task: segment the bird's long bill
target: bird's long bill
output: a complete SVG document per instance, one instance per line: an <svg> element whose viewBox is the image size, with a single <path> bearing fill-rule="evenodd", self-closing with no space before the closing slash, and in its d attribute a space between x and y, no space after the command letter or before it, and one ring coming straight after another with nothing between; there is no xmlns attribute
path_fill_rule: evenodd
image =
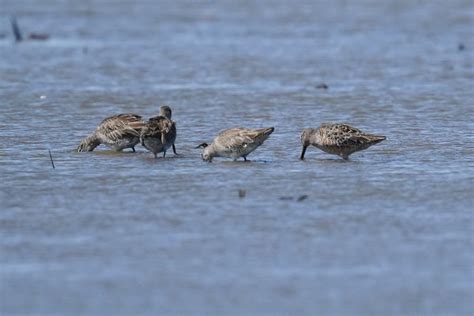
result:
<svg viewBox="0 0 474 316"><path fill-rule="evenodd" d="M205 143L202 143L199 145L194 148L196 149L201 148L205 148L209 145L208 144L204 142Z"/></svg>
<svg viewBox="0 0 474 316"><path fill-rule="evenodd" d="M309 146L303 146L302 151L300 158L300 160L304 160L304 156L307 148Z"/></svg>

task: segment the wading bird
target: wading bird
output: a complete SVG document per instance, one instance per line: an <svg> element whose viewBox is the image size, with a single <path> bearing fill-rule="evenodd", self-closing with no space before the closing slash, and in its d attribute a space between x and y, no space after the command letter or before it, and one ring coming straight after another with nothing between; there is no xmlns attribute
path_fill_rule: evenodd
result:
<svg viewBox="0 0 474 316"><path fill-rule="evenodd" d="M120 151L126 148L131 148L135 152L134 146L139 143L140 132L145 122L143 121L141 116L134 114L119 114L107 118L103 120L92 134L82 140L77 148L78 152L92 151L101 144L105 145L116 151Z"/></svg>
<svg viewBox="0 0 474 316"><path fill-rule="evenodd" d="M311 128L304 129L301 135L302 151L300 158L303 161L307 147L312 145L325 152L331 154L338 155L345 160L347 160L349 156L355 152L363 150L386 139L386 136L379 136L365 133L358 129L345 124L341 124L323 123L320 127L315 129Z"/></svg>
<svg viewBox="0 0 474 316"><path fill-rule="evenodd" d="M237 127L238 128L233 128L220 132L210 145L203 143L196 147L197 148L203 147L202 158L205 161L211 162L214 157L224 157L233 158L235 162L239 157L243 157L245 161L247 161L246 157L257 148L273 133L274 129L273 127L258 129L252 129Z"/></svg>
<svg viewBox="0 0 474 316"><path fill-rule="evenodd" d="M153 153L155 158L157 158L157 154L163 152L163 157L165 157L168 149L172 147L174 154L177 155L175 145L176 135L177 135L175 122L171 120L172 112L169 106L162 106L160 109L160 115L150 118L141 130L140 139L141 144L148 150Z"/></svg>

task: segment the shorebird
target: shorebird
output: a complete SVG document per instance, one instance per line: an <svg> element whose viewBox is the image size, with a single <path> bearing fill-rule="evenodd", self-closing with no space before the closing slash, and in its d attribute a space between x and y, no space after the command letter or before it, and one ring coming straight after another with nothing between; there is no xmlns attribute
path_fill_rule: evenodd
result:
<svg viewBox="0 0 474 316"><path fill-rule="evenodd" d="M139 143L140 131L144 124L141 116L134 114L119 114L107 118L103 120L92 134L82 140L77 148L78 152L92 151L101 144L103 144L117 151L120 151L126 148L131 148L135 152L134 146Z"/></svg>
<svg viewBox="0 0 474 316"><path fill-rule="evenodd" d="M140 142L145 148L153 153L155 158L157 158L157 154L163 151L163 157L166 157L166 152L171 146L175 155L177 154L174 142L177 134L175 121L171 120L172 112L169 106L162 106L160 109L160 115L150 118L141 131L140 138Z"/></svg>
<svg viewBox="0 0 474 316"><path fill-rule="evenodd" d="M233 128L220 132L210 145L203 143L195 148L203 148L202 157L204 161L212 162L213 157L223 157L234 158L235 161L242 156L246 162L247 161L246 156L248 155L258 147L273 133L274 129L273 127L258 129L252 129L237 127L238 128Z"/></svg>
<svg viewBox="0 0 474 316"><path fill-rule="evenodd" d="M304 129L301 135L301 142L303 147L300 159L303 160L306 150L309 145L312 145L327 153L338 155L346 161L352 153L363 150L386 139L386 136L380 136L367 134L358 129L345 124L322 123L318 129L308 128Z"/></svg>

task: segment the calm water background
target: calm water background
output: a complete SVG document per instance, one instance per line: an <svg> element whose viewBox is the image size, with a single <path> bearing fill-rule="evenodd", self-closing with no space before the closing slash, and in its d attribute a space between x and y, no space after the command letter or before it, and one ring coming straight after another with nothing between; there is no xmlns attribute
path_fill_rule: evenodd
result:
<svg viewBox="0 0 474 316"><path fill-rule="evenodd" d="M473 199L474 149L473 122L474 6L472 1L281 1L200 3L165 1L1 1L0 12L0 160L1 180L0 243L0 315L10 315L474 315ZM164 102L172 106L178 126L177 149L183 156L156 160L141 147L137 154L113 153L102 147L94 153L74 153L75 146L106 116L127 111L152 116ZM303 127L314 127L325 121L344 121L371 132L387 135L388 140L352 157L349 163L310 148L305 163L297 160L300 151L299 134ZM213 164L203 163L193 146L212 139L219 130L238 125L252 127L275 126L276 130L269 140L249 157L254 162L241 164L217 158ZM50 40L13 43L8 17L15 14L23 32L50 33ZM51 167L47 149L51 149L57 169ZM238 198L238 189L246 189L246 198ZM322 81L330 87L326 90L316 88ZM309 197L298 203L301 194Z"/></svg>

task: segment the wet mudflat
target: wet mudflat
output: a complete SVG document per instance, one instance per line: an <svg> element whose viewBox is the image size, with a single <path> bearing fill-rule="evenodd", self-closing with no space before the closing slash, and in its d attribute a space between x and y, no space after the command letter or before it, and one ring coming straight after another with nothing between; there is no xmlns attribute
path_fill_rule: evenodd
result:
<svg viewBox="0 0 474 316"><path fill-rule="evenodd" d="M473 10L471 1L435 2L322 2L295 5L288 1L206 4L122 1L118 3L43 1L4 1L0 22L0 117L0 175L0 312L6 315L155 315L159 314L222 315L467 315L473 314L473 175L474 171L473 82ZM178 130L177 149L183 156L156 160L140 146L137 153L113 153L102 147L92 153L74 153L74 148L104 117L124 111L153 116L164 102L172 107ZM304 163L298 160L300 152L299 134L303 127L315 127L325 121L344 121L367 131L387 136L387 140L365 151L353 155L348 163L309 147ZM196 144L211 140L222 129L241 125L249 127L275 126L275 133L243 163L217 159L211 164L202 162ZM23 32L49 33L49 40L13 42L8 17L14 13ZM48 149L52 154L56 169L51 166Z"/></svg>

